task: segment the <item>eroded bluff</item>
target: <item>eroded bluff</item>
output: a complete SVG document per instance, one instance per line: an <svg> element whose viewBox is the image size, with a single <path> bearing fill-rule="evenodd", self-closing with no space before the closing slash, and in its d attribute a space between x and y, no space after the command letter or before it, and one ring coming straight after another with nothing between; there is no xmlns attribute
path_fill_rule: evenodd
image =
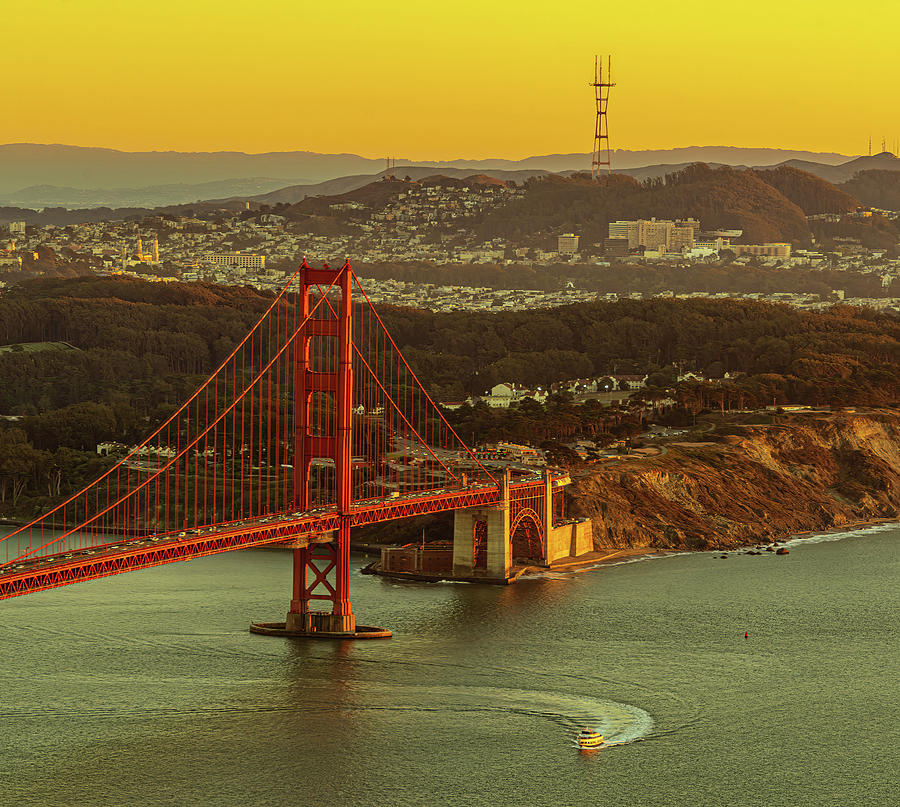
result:
<svg viewBox="0 0 900 807"><path fill-rule="evenodd" d="M822 530L862 521L898 518L900 507L900 417L890 412L864 415L780 415L778 425L724 427L704 437L702 443L670 443L665 456L617 461L579 475L571 489L571 505L576 512L591 517L596 548L645 547L698 550L735 547L774 539L809 530Z"/></svg>

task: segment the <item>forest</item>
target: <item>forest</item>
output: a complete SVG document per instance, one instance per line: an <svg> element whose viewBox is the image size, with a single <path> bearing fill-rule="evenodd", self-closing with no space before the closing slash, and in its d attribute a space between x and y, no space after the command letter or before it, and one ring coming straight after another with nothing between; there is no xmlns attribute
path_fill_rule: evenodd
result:
<svg viewBox="0 0 900 807"><path fill-rule="evenodd" d="M864 205L887 210L900 210L900 171L892 170L866 170L860 172L839 187L860 200Z"/></svg>
<svg viewBox="0 0 900 807"><path fill-rule="evenodd" d="M398 345L436 400L457 400L482 393L501 380L547 388L560 381L625 373L650 374L651 387L638 396L647 401L675 400L675 417L707 408L731 409L789 403L883 406L897 401L900 321L892 315L840 305L819 314L756 301L655 299L587 303L534 312L461 312L441 314L385 305L379 312ZM106 439L134 444L172 412L229 353L271 302L272 297L249 288L190 284L151 284L124 277L31 280L0 295L0 416L0 509L0 516L28 513L91 477L106 461L93 448ZM464 435L477 439L514 439L551 444L580 434L627 434L641 418L633 411L603 409L592 403L578 405L560 393L543 406L532 401L503 413L467 406L449 414ZM714 380L674 385L675 374L691 369Z"/></svg>

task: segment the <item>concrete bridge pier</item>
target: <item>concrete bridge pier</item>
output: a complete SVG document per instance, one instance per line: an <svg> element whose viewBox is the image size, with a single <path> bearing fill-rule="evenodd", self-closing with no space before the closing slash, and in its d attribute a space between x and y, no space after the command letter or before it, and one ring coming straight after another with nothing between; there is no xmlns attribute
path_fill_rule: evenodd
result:
<svg viewBox="0 0 900 807"><path fill-rule="evenodd" d="M501 480L502 500L499 506L490 508L485 507L456 510L454 514L453 569L454 577L481 577L493 579L508 579L512 565L512 549L510 537L510 511L509 478L508 472ZM486 561L483 567L476 567L475 548L476 522L485 522L487 527L486 550Z"/></svg>
<svg viewBox="0 0 900 807"><path fill-rule="evenodd" d="M511 527L510 477L508 472L501 480L502 499L499 506L473 508L454 511L453 576L457 578L478 578L488 580L509 580L512 569L513 537ZM517 521L528 518L532 526L542 532L542 555L531 558L534 565L549 567L554 563L571 561L592 552L593 546L590 520L585 518L570 519L555 523L554 494L559 492L558 488L571 483L568 477L555 478L547 469L544 473L540 504L533 500L518 501ZM486 524L486 551L484 556L476 558L476 525L479 521Z"/></svg>
<svg viewBox="0 0 900 807"><path fill-rule="evenodd" d="M293 547L293 594L286 618L286 630L302 633L313 633L352 634L356 632L355 618L348 599L337 597L337 586L333 587L324 578L332 567L339 578L348 561L340 556L343 542L349 551L349 536L342 542L337 532L320 536L328 539L326 544L298 546ZM319 585L326 586L335 598L333 608L330 612L310 610L311 591ZM309 580L310 571L318 578L321 573L323 579Z"/></svg>
<svg viewBox="0 0 900 807"><path fill-rule="evenodd" d="M292 541L293 559L293 594L285 621L280 623L255 623L251 625L251 632L267 635L309 638L354 639L386 638L392 635L391 630L357 624L347 594L349 586L349 523L348 519L338 530ZM313 599L332 606L331 611L312 610L310 606Z"/></svg>

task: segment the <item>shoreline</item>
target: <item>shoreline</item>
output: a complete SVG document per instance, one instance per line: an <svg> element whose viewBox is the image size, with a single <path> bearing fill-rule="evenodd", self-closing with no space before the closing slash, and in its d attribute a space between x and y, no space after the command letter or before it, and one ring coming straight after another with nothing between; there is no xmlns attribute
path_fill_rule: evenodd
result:
<svg viewBox="0 0 900 807"><path fill-rule="evenodd" d="M572 563L540 569L537 573L572 571L579 568L607 565L614 565L621 561L625 562L687 554L719 554L742 553L763 544L757 543L729 549L700 550L642 547L635 547L619 550L611 549L610 554L602 558L578 563ZM825 529L814 529L788 535L768 544L782 546L794 540L802 540L819 536L856 532L871 527L896 525L900 527L900 518L882 518L877 519L853 521L846 524ZM534 567L537 571L540 567Z"/></svg>
<svg viewBox="0 0 900 807"><path fill-rule="evenodd" d="M817 535L833 534L843 532L849 532L867 527L895 524L900 524L900 517L884 517L886 518L873 519L848 522L847 524L828 528L821 530L809 530L794 534L779 541L781 543L791 540L800 539Z"/></svg>

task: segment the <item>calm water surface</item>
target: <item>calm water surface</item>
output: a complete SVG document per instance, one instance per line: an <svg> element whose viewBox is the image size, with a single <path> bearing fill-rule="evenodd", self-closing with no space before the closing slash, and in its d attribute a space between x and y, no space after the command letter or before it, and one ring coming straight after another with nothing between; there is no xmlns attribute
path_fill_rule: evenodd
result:
<svg viewBox="0 0 900 807"><path fill-rule="evenodd" d="M353 602L359 621L393 628L394 639L368 642L307 642L250 635L249 621L283 619L290 590L290 553L275 551L236 552L0 602L0 805L434 805L787 805L895 805L898 800L898 641L900 528L884 527L795 543L787 557L680 555L499 587L405 584L353 574ZM584 725L601 731L618 744L589 755L574 750L571 738Z"/></svg>

